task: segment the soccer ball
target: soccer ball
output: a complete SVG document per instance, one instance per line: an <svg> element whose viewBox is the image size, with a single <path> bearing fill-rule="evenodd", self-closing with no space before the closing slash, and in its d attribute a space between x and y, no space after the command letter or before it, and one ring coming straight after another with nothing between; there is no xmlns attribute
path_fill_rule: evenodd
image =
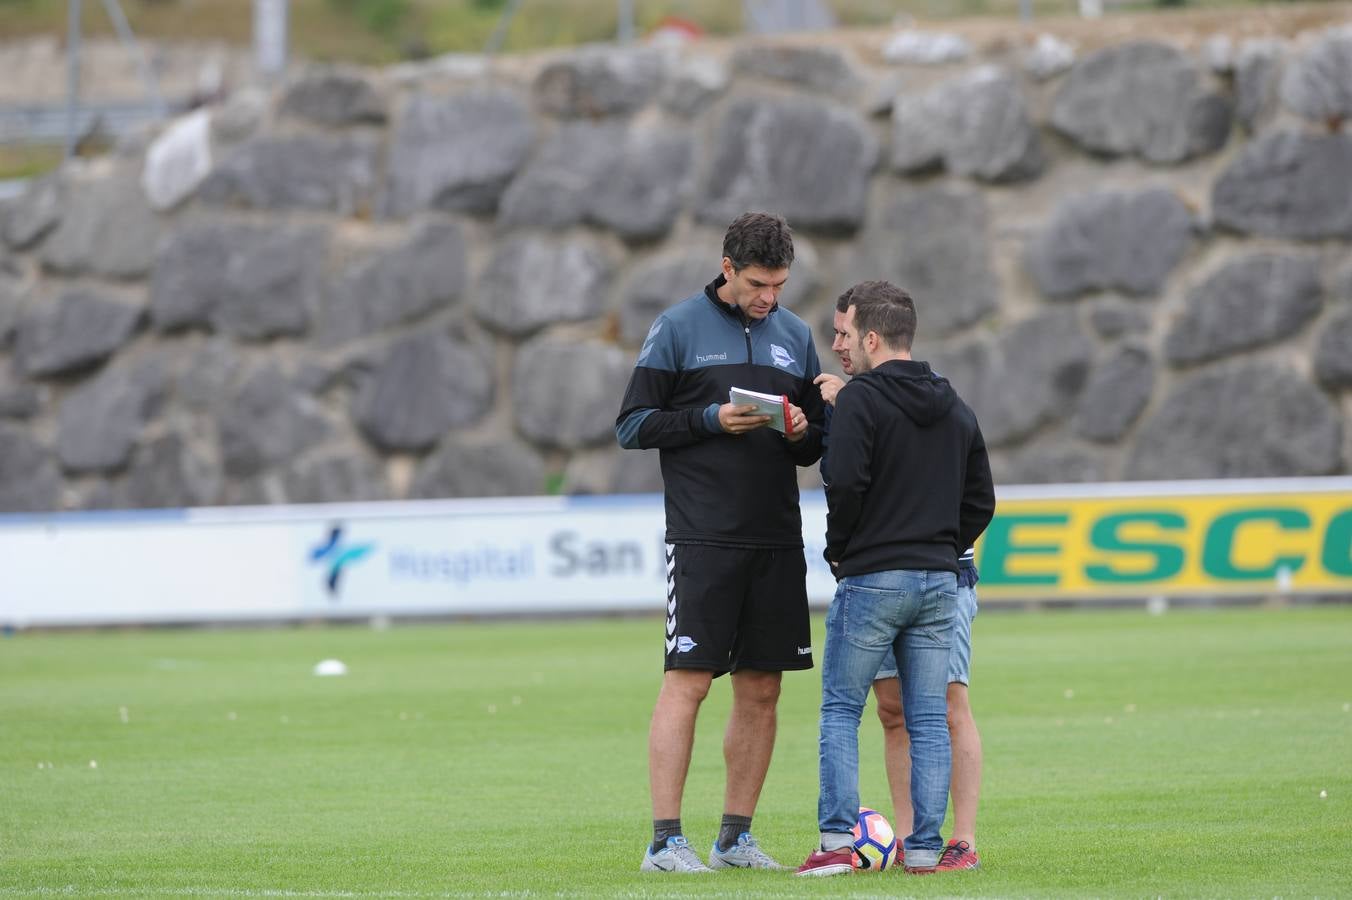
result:
<svg viewBox="0 0 1352 900"><path fill-rule="evenodd" d="M874 810L861 807L853 831L853 846L852 861L856 870L881 871L891 865L896 855L897 845L893 829L883 815Z"/></svg>

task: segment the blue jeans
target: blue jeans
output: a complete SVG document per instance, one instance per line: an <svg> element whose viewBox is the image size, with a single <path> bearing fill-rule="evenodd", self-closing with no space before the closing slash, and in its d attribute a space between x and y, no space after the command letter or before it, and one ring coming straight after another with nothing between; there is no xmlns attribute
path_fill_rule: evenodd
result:
<svg viewBox="0 0 1352 900"><path fill-rule="evenodd" d="M858 814L858 728L869 691L882 659L890 648L898 661L905 720L911 744L911 793L915 816L912 833L903 840L906 866L935 866L943 847L940 829L946 812L951 766L946 697L957 583L953 572L897 570L841 578L826 619L826 642L823 666L819 754L819 827L823 835L849 835Z"/></svg>

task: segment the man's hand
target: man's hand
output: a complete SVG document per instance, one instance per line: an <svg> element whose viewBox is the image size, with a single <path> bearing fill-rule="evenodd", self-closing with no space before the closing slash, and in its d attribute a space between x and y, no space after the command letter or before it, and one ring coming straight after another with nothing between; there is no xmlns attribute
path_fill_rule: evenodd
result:
<svg viewBox="0 0 1352 900"><path fill-rule="evenodd" d="M845 383L841 377L830 373L823 373L814 378L814 384L818 385L823 401L829 405L833 405L838 392Z"/></svg>
<svg viewBox="0 0 1352 900"><path fill-rule="evenodd" d="M797 405L789 404L789 432L785 436L788 441L793 442L801 441L807 435L807 422L805 414Z"/></svg>
<svg viewBox="0 0 1352 900"><path fill-rule="evenodd" d="M720 405L718 412L718 420L723 431L730 434L739 435L763 426L770 421L770 416L762 414L755 414L755 405L735 404L730 402Z"/></svg>

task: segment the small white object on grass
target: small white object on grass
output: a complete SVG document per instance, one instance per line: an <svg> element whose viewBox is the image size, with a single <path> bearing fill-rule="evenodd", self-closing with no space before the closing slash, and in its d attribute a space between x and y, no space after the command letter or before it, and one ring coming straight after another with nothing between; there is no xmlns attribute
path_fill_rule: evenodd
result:
<svg viewBox="0 0 1352 900"><path fill-rule="evenodd" d="M90 760L89 765L90 769L95 769L99 766L96 760Z"/></svg>
<svg viewBox="0 0 1352 900"><path fill-rule="evenodd" d="M347 674L347 667L342 661L335 659L326 659L319 662L314 668L314 675L319 676L341 676Z"/></svg>
<svg viewBox="0 0 1352 900"><path fill-rule="evenodd" d="M1320 799L1327 799L1328 794L1326 790L1321 790L1319 794Z"/></svg>
<svg viewBox="0 0 1352 900"><path fill-rule="evenodd" d="M1342 708L1344 712L1352 712L1352 703L1344 703Z"/></svg>
<svg viewBox="0 0 1352 900"><path fill-rule="evenodd" d="M1158 616L1165 614L1168 610L1169 606L1169 602L1166 597L1157 595L1149 598L1146 604L1146 609L1149 615Z"/></svg>
<svg viewBox="0 0 1352 900"><path fill-rule="evenodd" d="M128 708L122 705L119 710L120 721L124 724L129 723L129 715Z"/></svg>
<svg viewBox="0 0 1352 900"><path fill-rule="evenodd" d="M1074 697L1074 690L1069 688L1064 691L1064 697L1068 700Z"/></svg>

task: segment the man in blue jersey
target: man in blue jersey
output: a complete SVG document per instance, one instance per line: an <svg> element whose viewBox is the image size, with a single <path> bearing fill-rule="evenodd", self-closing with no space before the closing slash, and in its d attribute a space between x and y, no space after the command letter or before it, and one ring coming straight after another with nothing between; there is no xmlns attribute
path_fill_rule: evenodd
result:
<svg viewBox="0 0 1352 900"><path fill-rule="evenodd" d="M656 319L640 351L616 421L617 439L625 449L659 448L665 491L668 591L666 603L664 677L651 721L648 747L654 835L641 864L642 872L705 872L720 868L782 868L756 844L750 825L772 754L782 671L811 668L813 662L796 468L817 462L822 448L823 404L813 381L821 373L809 326L777 303L794 257L792 233L782 217L748 212L734 221L725 234L720 274L701 291L669 308ZM680 811L698 711L716 676L731 672L733 703L724 743L726 785L722 823L706 867L683 836ZM728 400L732 386L788 398L785 433L766 427L770 418Z"/></svg>

